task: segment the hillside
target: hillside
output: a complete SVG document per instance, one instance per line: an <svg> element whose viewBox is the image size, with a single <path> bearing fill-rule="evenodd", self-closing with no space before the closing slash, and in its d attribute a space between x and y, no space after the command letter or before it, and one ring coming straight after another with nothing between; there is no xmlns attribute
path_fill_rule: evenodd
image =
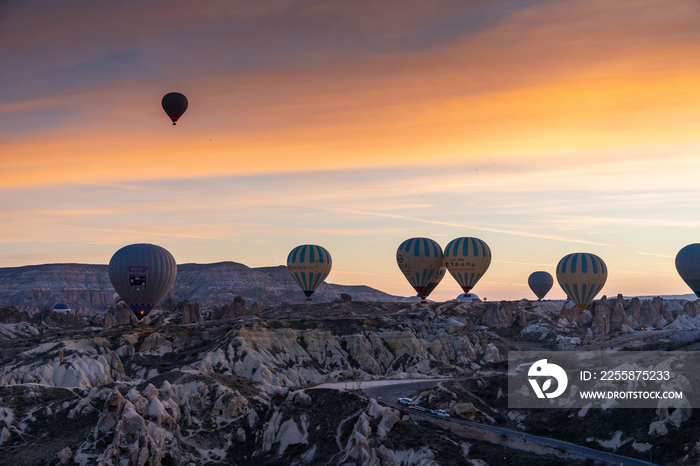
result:
<svg viewBox="0 0 700 466"><path fill-rule="evenodd" d="M108 265L80 264L48 264L42 265L6 268L0 268L0 307L12 305L32 313L46 306L51 307L59 302L67 303L73 308L87 313L107 310L112 303L114 290L108 278ZM241 296L248 302L257 302L268 306L284 303L301 303L305 297L289 274L286 266L253 268L234 262L222 262L210 264L178 264L178 276L169 297L176 301L187 300L200 303L204 307L219 306L231 303L236 296ZM314 302L329 302L339 298L341 293L349 293L356 301L396 301L395 297L366 286L343 286L324 282L313 296Z"/></svg>

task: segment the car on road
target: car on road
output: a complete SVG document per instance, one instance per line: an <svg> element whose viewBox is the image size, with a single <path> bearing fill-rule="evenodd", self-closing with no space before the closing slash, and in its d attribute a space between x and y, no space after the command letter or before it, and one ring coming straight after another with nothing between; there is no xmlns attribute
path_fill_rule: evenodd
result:
<svg viewBox="0 0 700 466"><path fill-rule="evenodd" d="M450 414L445 411L446 410L440 409L433 412L433 413L438 416L444 418L449 418L450 416Z"/></svg>
<svg viewBox="0 0 700 466"><path fill-rule="evenodd" d="M399 399L398 397L398 402L402 404L407 405L411 404L413 401L413 399L405 397L400 397Z"/></svg>
<svg viewBox="0 0 700 466"><path fill-rule="evenodd" d="M516 372L523 372L530 369L529 368L536 362L532 362L528 363L524 363L520 364L516 367Z"/></svg>

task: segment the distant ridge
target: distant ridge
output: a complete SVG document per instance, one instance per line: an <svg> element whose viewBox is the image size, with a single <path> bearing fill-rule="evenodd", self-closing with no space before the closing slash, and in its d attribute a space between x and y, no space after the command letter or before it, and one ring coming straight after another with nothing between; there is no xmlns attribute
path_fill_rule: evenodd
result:
<svg viewBox="0 0 700 466"><path fill-rule="evenodd" d="M693 293L689 294L677 295L656 295L634 296L642 300L647 300L652 299L656 297L659 297L665 300L670 300L674 299L683 300L694 301L699 298ZM633 296L623 296L627 300L633 298Z"/></svg>
<svg viewBox="0 0 700 466"><path fill-rule="evenodd" d="M112 304L114 290L109 279L107 265L69 263L71 264L50 264L5 268L0 268L0 307L13 305L32 313L46 306L51 307L60 302L68 303L71 308L85 312L105 311ZM187 300L200 303L205 307L219 306L231 303L236 296L242 296L248 303L256 302L266 305L276 305L284 302L295 303L303 302L305 297L289 274L286 266L252 268L236 262L220 262L209 264L187 263L178 265L178 275L170 295L175 301ZM339 298L341 293L350 294L355 301L395 301L399 298L366 286L348 286L324 283L313 295L314 302L329 302Z"/></svg>

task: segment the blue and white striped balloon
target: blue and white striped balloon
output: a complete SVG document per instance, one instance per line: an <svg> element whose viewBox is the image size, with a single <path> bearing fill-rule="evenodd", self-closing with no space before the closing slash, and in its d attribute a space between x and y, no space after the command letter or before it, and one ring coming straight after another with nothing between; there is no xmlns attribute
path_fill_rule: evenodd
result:
<svg viewBox="0 0 700 466"><path fill-rule="evenodd" d="M433 240L428 238L411 238L404 241L397 250L396 256L397 264L408 281L422 298L426 298L425 291L426 288L434 277L439 271L443 263L443 252L439 244Z"/></svg>
<svg viewBox="0 0 700 466"><path fill-rule="evenodd" d="M601 258L596 255L588 253L572 253L562 258L559 262L556 269L557 280L571 301L583 311L592 302L595 297L602 289L607 279L607 269L606 265Z"/></svg>
<svg viewBox="0 0 700 466"><path fill-rule="evenodd" d="M301 245L294 248L288 255L287 262L288 268L292 277L302 290L306 296L308 300L321 283L326 279L330 272L332 264L331 256L325 248L315 245Z"/></svg>

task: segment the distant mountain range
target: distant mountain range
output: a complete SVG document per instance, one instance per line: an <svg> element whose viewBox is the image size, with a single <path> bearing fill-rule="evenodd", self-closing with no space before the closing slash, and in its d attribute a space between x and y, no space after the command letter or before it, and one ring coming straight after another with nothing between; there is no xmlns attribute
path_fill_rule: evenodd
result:
<svg viewBox="0 0 700 466"><path fill-rule="evenodd" d="M13 305L30 312L61 302L69 304L71 308L87 312L104 311L112 305L114 290L109 279L107 265L81 264L47 264L21 267L0 268L0 306ZM222 262L210 264L179 264L177 278L169 296L176 301L188 300L209 307L230 304L237 295L243 297L248 305L254 302L266 305L275 305L283 302L296 303L303 302L305 297L291 277L286 266L251 268L236 262ZM339 298L341 293L347 293L356 301L395 301L400 299L367 286L343 286L324 282L312 296L315 302L329 302Z"/></svg>

